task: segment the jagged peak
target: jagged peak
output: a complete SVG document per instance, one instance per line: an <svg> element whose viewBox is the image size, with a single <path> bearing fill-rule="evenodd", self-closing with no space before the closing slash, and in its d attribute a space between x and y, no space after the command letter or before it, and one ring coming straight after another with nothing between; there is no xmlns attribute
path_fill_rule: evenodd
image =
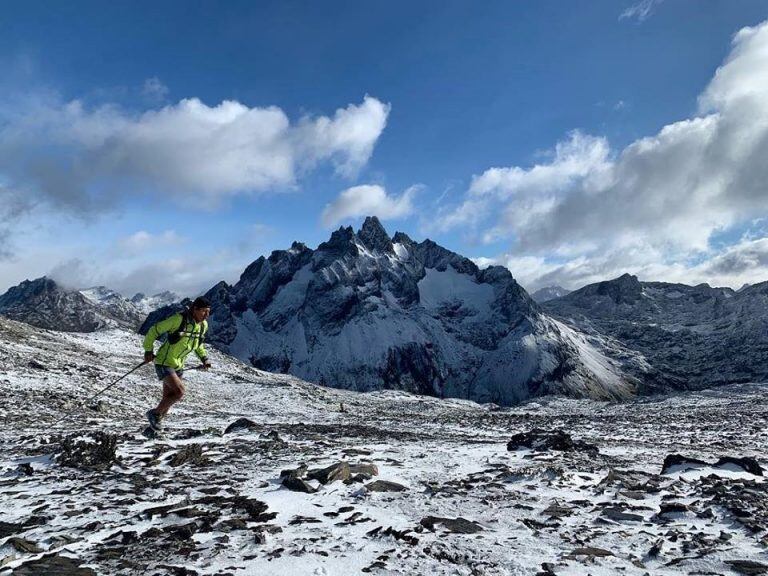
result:
<svg viewBox="0 0 768 576"><path fill-rule="evenodd" d="M366 248L372 251L387 252L393 252L393 244L382 224L376 216L370 216L365 219L362 228L358 231L357 235Z"/></svg>
<svg viewBox="0 0 768 576"><path fill-rule="evenodd" d="M406 246L415 246L416 244L408 235L402 232L397 231L392 238L392 242L402 244Z"/></svg>

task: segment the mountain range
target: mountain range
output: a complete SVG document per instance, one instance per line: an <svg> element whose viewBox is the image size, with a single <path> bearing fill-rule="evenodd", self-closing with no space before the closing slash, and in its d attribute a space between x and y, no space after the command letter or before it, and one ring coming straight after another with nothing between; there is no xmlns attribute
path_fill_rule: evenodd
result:
<svg viewBox="0 0 768 576"><path fill-rule="evenodd" d="M149 297L137 294L129 300L113 290L102 286L81 290L66 289L50 278L43 277L35 280L27 280L11 288L4 294L0 296L0 314L9 318L27 323L37 327L53 330L73 332L90 332L107 328L136 329L151 310L177 300L179 296L171 292L165 292Z"/></svg>
<svg viewBox="0 0 768 576"><path fill-rule="evenodd" d="M732 289L641 281L628 274L556 297L556 286L536 302L503 266L480 269L473 262L430 241L416 242L400 232L390 237L376 217L368 217L358 231L342 226L314 250L298 242L251 263L233 286L221 281L205 294L213 303L208 340L213 346L260 369L291 374L326 386L362 391L397 389L440 397L454 397L506 405L547 394L622 400L636 394L763 380L768 376L767 327L768 282ZM44 278L21 283L0 297L0 314L48 329L88 331L112 327L146 330L152 323L183 307L174 293L128 299L105 287L71 292Z"/></svg>

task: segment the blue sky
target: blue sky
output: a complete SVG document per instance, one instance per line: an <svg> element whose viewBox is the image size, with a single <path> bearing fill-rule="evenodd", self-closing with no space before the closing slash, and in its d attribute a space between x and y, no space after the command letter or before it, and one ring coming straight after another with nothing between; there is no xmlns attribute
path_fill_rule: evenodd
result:
<svg viewBox="0 0 768 576"><path fill-rule="evenodd" d="M766 61L768 6L762 1L610 1L559 2L203 2L43 4L4 2L0 24L0 176L0 290L45 273L76 287L105 283L128 294L169 288L190 294L223 279L233 283L249 261L299 240L314 248L340 225L358 226L366 213L378 214L391 234L400 229L419 241L428 237L483 264L505 264L527 289L558 283L571 288L631 271L644 279L736 286L768 279L765 196L761 182L768 151L762 125L768 119Z"/></svg>

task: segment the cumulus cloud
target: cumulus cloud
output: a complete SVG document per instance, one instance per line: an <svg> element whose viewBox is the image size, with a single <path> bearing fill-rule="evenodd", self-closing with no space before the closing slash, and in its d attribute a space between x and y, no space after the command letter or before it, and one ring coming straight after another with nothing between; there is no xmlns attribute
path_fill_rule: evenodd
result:
<svg viewBox="0 0 768 576"><path fill-rule="evenodd" d="M389 106L367 95L362 103L337 110L333 116L305 117L294 123L277 107L250 107L235 101L225 101L212 107L194 98L136 115L116 106L86 107L81 101L61 102L47 98L36 99L19 108L0 110L0 178L8 187L56 206L83 211L100 209L124 194L150 191L179 196L202 205L215 203L224 197L295 186L301 174L322 162L330 162L343 177L353 177L367 162L386 123Z"/></svg>
<svg viewBox="0 0 768 576"><path fill-rule="evenodd" d="M393 219L405 217L413 213L414 209L412 201L420 186L411 186L398 197L390 196L382 186L376 185L362 185L349 188L341 192L335 201L325 206L321 216L322 224L327 227L332 227L347 219L365 216L374 215L382 219Z"/></svg>
<svg viewBox="0 0 768 576"><path fill-rule="evenodd" d="M621 151L612 151L605 139L574 132L556 147L549 162L531 167L492 168L474 178L463 203L438 224L448 230L461 221L481 229L490 240L508 236L513 242L512 256L568 256L575 262L586 255L599 264L613 255L626 266L644 267L647 262L682 262L715 256L710 245L712 235L767 213L768 156L768 22L753 28L744 28L734 37L732 51L699 98L699 115L666 126L657 134L635 141Z"/></svg>

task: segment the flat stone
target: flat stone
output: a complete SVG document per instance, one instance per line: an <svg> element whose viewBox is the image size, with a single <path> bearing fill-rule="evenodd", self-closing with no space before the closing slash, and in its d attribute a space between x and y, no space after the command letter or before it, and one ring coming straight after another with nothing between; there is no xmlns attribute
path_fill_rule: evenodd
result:
<svg viewBox="0 0 768 576"><path fill-rule="evenodd" d="M420 521L420 524L431 531L435 531L435 525L442 525L448 531L453 533L470 534L480 532L484 530L480 525L475 522L461 517L455 518L448 518L432 516L427 516Z"/></svg>
<svg viewBox="0 0 768 576"><path fill-rule="evenodd" d="M377 480L365 485L364 486L368 491L379 492L398 492L405 491L409 488L400 484L394 482L383 480Z"/></svg>

